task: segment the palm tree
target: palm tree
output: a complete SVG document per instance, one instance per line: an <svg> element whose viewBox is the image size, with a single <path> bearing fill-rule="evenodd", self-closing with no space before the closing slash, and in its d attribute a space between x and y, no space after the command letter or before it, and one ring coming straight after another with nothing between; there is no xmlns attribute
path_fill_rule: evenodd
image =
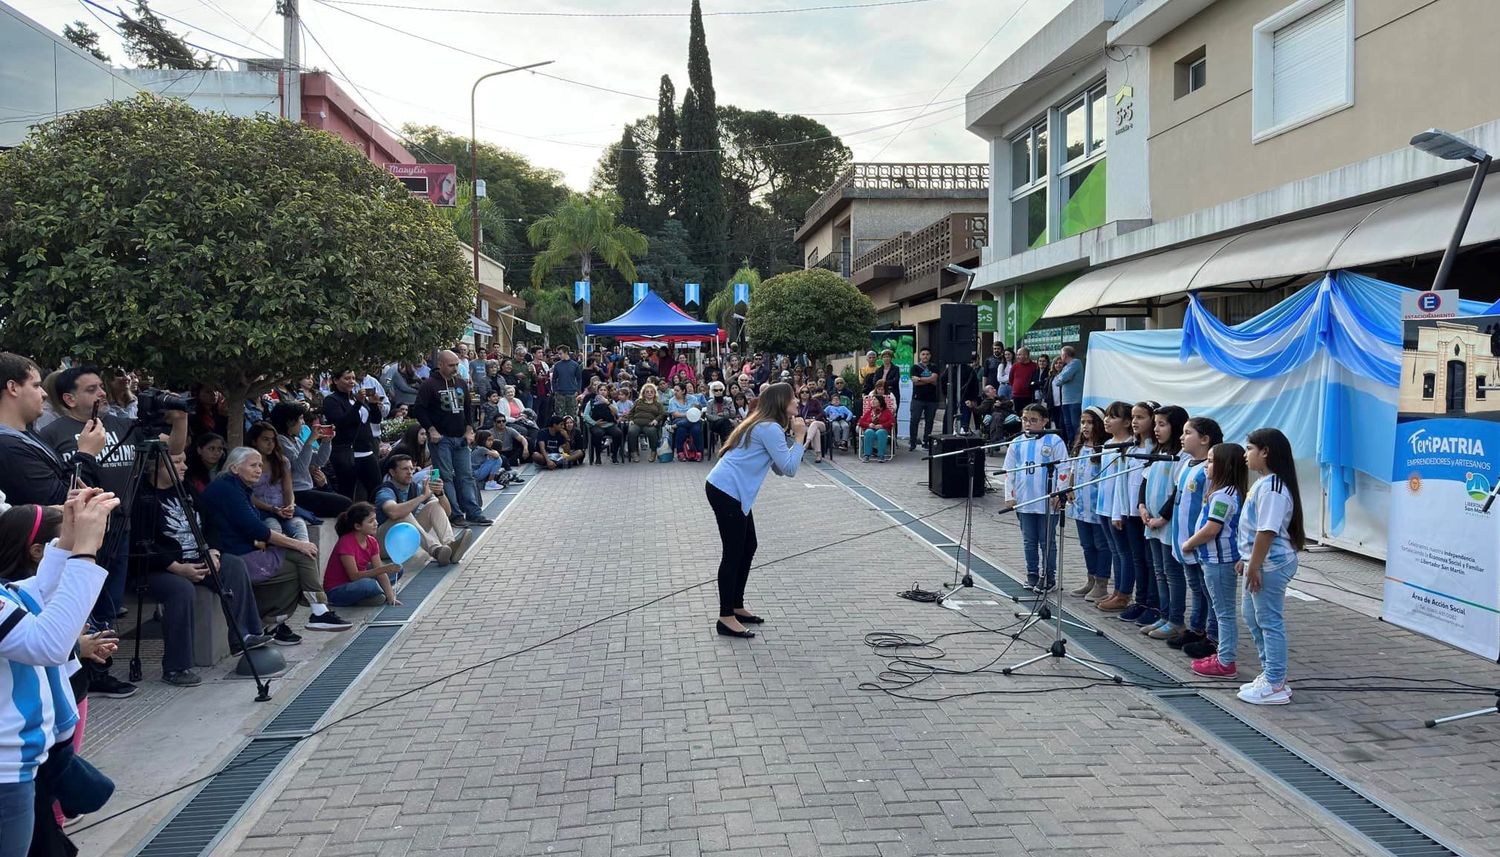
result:
<svg viewBox="0 0 1500 857"><path fill-rule="evenodd" d="M543 332L543 347L550 349L552 334L565 335L571 344L577 334L576 317L569 290L562 288L552 288L532 287L524 291L521 296L526 303L528 316L533 323L541 327Z"/></svg>
<svg viewBox="0 0 1500 857"><path fill-rule="evenodd" d="M595 254L630 282L637 276L634 259L646 255L649 246L647 238L637 229L616 223L622 206L619 197L613 194L594 196L574 194L551 214L532 223L526 232L533 247L542 248L534 259L531 276L533 286L539 287L550 270L577 259L582 280L590 280L593 258Z"/></svg>
<svg viewBox="0 0 1500 857"><path fill-rule="evenodd" d="M708 303L705 308L705 319L717 323L721 329L732 332L734 329L732 323L735 310L734 299L734 285L738 283L748 283L753 293L759 286L762 281L758 270L746 264L737 270L721 289Z"/></svg>

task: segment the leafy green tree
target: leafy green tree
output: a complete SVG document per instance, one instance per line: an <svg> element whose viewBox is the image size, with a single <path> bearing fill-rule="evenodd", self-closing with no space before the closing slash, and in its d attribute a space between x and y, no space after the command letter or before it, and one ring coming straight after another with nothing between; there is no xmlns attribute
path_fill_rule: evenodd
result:
<svg viewBox="0 0 1500 857"><path fill-rule="evenodd" d="M112 62L111 58L100 49L99 44L100 35L86 23L82 21L76 21L72 24L65 25L62 32L64 37L76 47L90 54L99 61L107 63Z"/></svg>
<svg viewBox="0 0 1500 857"><path fill-rule="evenodd" d="M637 268L639 280L648 283L665 300L682 305L684 294L683 284L690 282L703 283L704 275L703 269L694 261L689 237L682 224L674 220L668 220L649 240L649 249L644 259Z"/></svg>
<svg viewBox="0 0 1500 857"><path fill-rule="evenodd" d="M617 152L616 190L621 199L621 222L645 232L652 231L656 217L654 209L648 200L646 178L641 166L640 150L630 125L625 125Z"/></svg>
<svg viewBox="0 0 1500 857"><path fill-rule="evenodd" d="M162 19L150 10L146 0L137 0L134 7L135 17L123 12L116 27L122 38L127 56L140 68L156 69L205 70L215 68L216 62L211 58L200 58L182 38L167 28Z"/></svg>
<svg viewBox="0 0 1500 857"><path fill-rule="evenodd" d="M533 286L540 286L553 268L576 261L581 280L592 280L593 259L596 255L609 267L619 271L627 280L635 278L636 270L634 260L646 254L649 242L638 229L617 223L622 203L617 195L591 196L574 194L552 213L532 223L526 232L533 247L541 248L533 261L531 276Z"/></svg>
<svg viewBox="0 0 1500 857"><path fill-rule="evenodd" d="M0 337L0 345L54 364L62 358L141 369L163 384L211 383L224 391L230 405L231 442L239 442L244 399L290 378L342 368L374 369L383 363L425 354L460 337L476 298L474 282L450 228L428 203L413 199L403 185L335 136L272 117L243 118L195 110L182 102L145 94L61 117L34 129L22 145L0 157Z"/></svg>
<svg viewBox="0 0 1500 857"><path fill-rule="evenodd" d="M734 182L756 202L763 202L778 218L792 226L800 224L806 211L852 162L852 151L822 123L805 116L763 110L749 111L727 105L719 110L726 180Z"/></svg>
<svg viewBox="0 0 1500 857"><path fill-rule="evenodd" d="M813 358L855 350L868 344L869 330L875 325L877 314L873 302L850 282L827 270L814 268L777 275L761 283L758 293L753 294L746 320L748 335L758 348L777 353L806 354Z"/></svg>
<svg viewBox="0 0 1500 857"><path fill-rule="evenodd" d="M572 345L581 329L574 320L577 316L572 300L572 289L563 287L531 287L522 292L521 296L527 303L527 319L543 329L543 345L550 349L554 338Z"/></svg>
<svg viewBox="0 0 1500 857"><path fill-rule="evenodd" d="M514 269L530 258L526 230L527 225L557 208L571 195L560 172L535 166L523 156L482 140L477 147L478 174L486 183L486 197L481 200L482 252ZM402 130L409 149L423 163L455 163L461 188L472 181L468 137L452 134L437 127L407 124ZM469 243L472 237L466 191L457 208L444 210L451 214L449 220L460 240Z"/></svg>
<svg viewBox="0 0 1500 857"><path fill-rule="evenodd" d="M719 327L734 336L739 331L733 323L736 310L733 297L735 283L747 283L753 295L757 293L762 281L760 272L753 267L741 266L707 303L704 312L705 319L717 323Z"/></svg>
<svg viewBox="0 0 1500 857"><path fill-rule="evenodd" d="M680 217L681 199L681 183L678 175L676 150L681 143L675 101L675 89L670 76L663 74L660 82L658 108L656 120L654 188L663 220Z"/></svg>

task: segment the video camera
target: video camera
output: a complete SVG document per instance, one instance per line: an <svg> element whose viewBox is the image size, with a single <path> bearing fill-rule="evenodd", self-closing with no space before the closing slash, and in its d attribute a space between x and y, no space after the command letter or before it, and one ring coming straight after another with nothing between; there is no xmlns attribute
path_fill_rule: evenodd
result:
<svg viewBox="0 0 1500 857"><path fill-rule="evenodd" d="M165 416L168 412L179 411L191 416L196 413L196 400L153 387L139 391L137 398L138 403L137 418L143 424L149 426L159 425L165 423Z"/></svg>

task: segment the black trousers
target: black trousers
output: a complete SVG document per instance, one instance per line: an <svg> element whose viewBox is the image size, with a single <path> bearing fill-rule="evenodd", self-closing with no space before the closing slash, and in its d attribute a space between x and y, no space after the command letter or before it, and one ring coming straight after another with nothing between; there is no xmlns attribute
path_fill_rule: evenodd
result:
<svg viewBox="0 0 1500 857"><path fill-rule="evenodd" d="M707 496L714 513L721 539L723 551L718 570L718 587L720 603L720 616L729 616L737 609L743 609L744 594L752 561L758 545L752 511L748 514L741 511L741 502L710 483L705 483Z"/></svg>
<svg viewBox="0 0 1500 857"><path fill-rule="evenodd" d="M373 454L360 457L355 456L352 447L335 447L331 458L339 493L351 500L362 499L356 496L356 486L364 489L363 499L372 502L381 480L380 468L377 455Z"/></svg>
<svg viewBox="0 0 1500 857"><path fill-rule="evenodd" d="M335 518L348 508L353 503L348 497L332 492L313 489L295 491L295 503L320 518L329 519Z"/></svg>

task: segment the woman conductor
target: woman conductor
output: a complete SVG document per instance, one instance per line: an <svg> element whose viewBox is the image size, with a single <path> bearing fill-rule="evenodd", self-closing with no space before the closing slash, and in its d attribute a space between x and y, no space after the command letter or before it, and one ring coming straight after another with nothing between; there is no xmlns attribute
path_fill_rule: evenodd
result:
<svg viewBox="0 0 1500 857"><path fill-rule="evenodd" d="M769 469L774 469L780 476L794 476L803 455L807 427L804 421L796 416L798 404L789 383L774 383L763 389L754 412L738 424L721 446L719 461L707 477L706 494L715 516L724 549L718 571L720 607L716 628L719 635L752 638L756 635L743 624L760 624L763 620L744 609L743 596L757 543L752 507ZM786 433L791 432L795 442L788 447Z"/></svg>

